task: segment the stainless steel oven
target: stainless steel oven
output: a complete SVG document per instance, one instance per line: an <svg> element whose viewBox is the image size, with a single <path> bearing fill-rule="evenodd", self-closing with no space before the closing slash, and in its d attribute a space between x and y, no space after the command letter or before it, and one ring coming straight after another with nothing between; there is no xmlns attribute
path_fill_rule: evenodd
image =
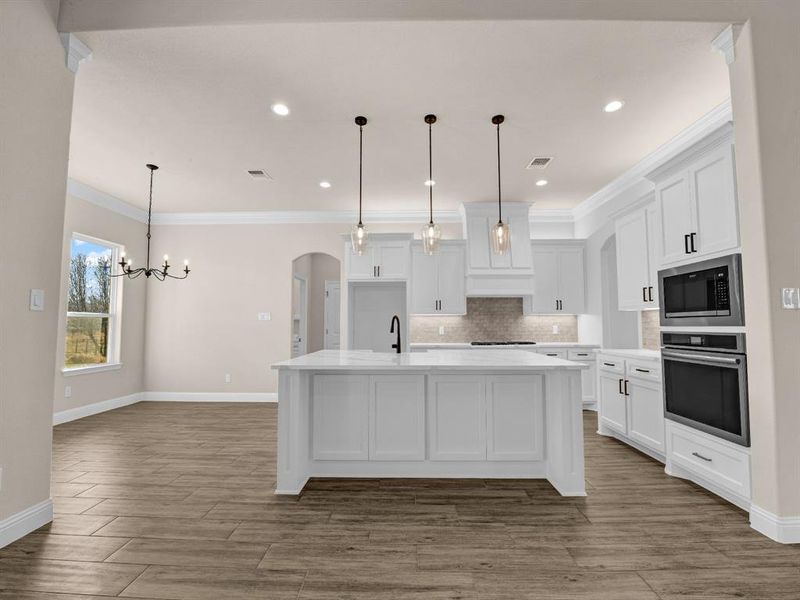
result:
<svg viewBox="0 0 800 600"><path fill-rule="evenodd" d="M660 311L660 325L665 326L744 326L744 320L741 278L741 254L733 254L726 256L659 271Z"/></svg>
<svg viewBox="0 0 800 600"><path fill-rule="evenodd" d="M662 332L662 353L665 413L666 418L709 433L744 446L750 446L745 337L743 333L692 333Z"/></svg>

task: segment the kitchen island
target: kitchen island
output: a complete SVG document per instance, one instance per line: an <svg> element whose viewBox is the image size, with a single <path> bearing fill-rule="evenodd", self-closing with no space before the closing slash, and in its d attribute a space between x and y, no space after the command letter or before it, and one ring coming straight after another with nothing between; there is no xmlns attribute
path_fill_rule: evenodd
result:
<svg viewBox="0 0 800 600"><path fill-rule="evenodd" d="M365 351L324 350L272 365L279 373L277 494L299 494L310 477L411 478L546 478L563 496L585 496L581 385L580 371L587 365L520 350L456 350L394 354Z"/></svg>

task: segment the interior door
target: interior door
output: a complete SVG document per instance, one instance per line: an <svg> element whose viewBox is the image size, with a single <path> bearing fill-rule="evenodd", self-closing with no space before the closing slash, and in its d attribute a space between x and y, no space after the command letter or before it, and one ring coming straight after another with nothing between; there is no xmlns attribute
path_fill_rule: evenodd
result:
<svg viewBox="0 0 800 600"><path fill-rule="evenodd" d="M628 425L627 420L627 416L626 397L620 391L620 383L622 376L615 373L601 371L599 377L600 385L599 412L601 421L605 426L622 434L626 434Z"/></svg>
<svg viewBox="0 0 800 600"><path fill-rule="evenodd" d="M439 314L464 315L466 311L465 251L463 246L441 246L438 256L438 297L440 304Z"/></svg>
<svg viewBox="0 0 800 600"><path fill-rule="evenodd" d="M639 310L646 307L648 295L649 277L648 244L646 211L642 209L619 218L616 222L616 249L619 310Z"/></svg>
<svg viewBox="0 0 800 600"><path fill-rule="evenodd" d="M558 312L559 291L558 286L559 277L558 248L549 246L540 246L532 248L534 275L534 283L533 312L541 314L550 314Z"/></svg>
<svg viewBox="0 0 800 600"><path fill-rule="evenodd" d="M431 314L438 313L437 306L438 296L438 280L440 255L429 255L425 253L420 245L413 245L411 252L412 261L411 294L411 313L416 314ZM444 248L440 248L440 252L444 252Z"/></svg>
<svg viewBox="0 0 800 600"><path fill-rule="evenodd" d="M660 254L660 265L668 264L683 261L688 257L686 236L695 231L695 209L689 185L689 174L687 170L673 176L658 185L656 189L656 197L660 215L661 229L659 242Z"/></svg>
<svg viewBox="0 0 800 600"><path fill-rule="evenodd" d="M341 344L340 339L340 323L341 285L339 281L325 281L324 322L324 349L339 349Z"/></svg>
<svg viewBox="0 0 800 600"><path fill-rule="evenodd" d="M692 188L697 214L696 256L704 255L737 248L739 244L739 229L732 147L726 146L704 158L690 169Z"/></svg>
<svg viewBox="0 0 800 600"><path fill-rule="evenodd" d="M585 309L584 268L584 252L582 247L565 247L559 249L558 256L559 298L561 302L561 312L571 314L583 313Z"/></svg>

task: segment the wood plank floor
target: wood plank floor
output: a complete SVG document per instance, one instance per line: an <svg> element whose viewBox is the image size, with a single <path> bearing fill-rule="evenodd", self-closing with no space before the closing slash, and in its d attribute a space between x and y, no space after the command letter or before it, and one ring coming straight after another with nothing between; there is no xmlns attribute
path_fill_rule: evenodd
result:
<svg viewBox="0 0 800 600"><path fill-rule="evenodd" d="M56 515L53 523L0 551L0 600L86 600L111 597L186 600L254 599L547 600L800 599L800 547L776 544L749 529L746 514L692 484L666 476L661 465L615 441L595 435L595 414L585 414L588 498L561 498L547 482L495 480L313 480L300 498L274 497L277 408L267 404L141 403L54 428L53 487Z"/></svg>

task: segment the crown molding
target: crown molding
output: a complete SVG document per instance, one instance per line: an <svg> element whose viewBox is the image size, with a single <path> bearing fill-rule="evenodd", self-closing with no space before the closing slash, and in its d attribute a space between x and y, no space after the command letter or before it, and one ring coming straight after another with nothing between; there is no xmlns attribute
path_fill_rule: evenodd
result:
<svg viewBox="0 0 800 600"><path fill-rule="evenodd" d="M724 29L712 40L711 45L712 51L720 52L724 57L728 65L732 65L735 60L735 42L741 29L740 25L731 24Z"/></svg>
<svg viewBox="0 0 800 600"><path fill-rule="evenodd" d="M77 74L80 63L84 60L90 60L92 57L92 50L74 34L70 33L61 33L60 37L66 53L66 65L72 73Z"/></svg>
<svg viewBox="0 0 800 600"><path fill-rule="evenodd" d="M126 217L143 223L147 223L147 211L134 206L116 197L99 190L73 178L69 178L67 184L67 194L86 201L97 206L111 211Z"/></svg>
<svg viewBox="0 0 800 600"><path fill-rule="evenodd" d="M730 97L654 151L610 183L596 192L573 209L573 216L576 221L585 217L599 208L604 204L642 181L645 176L662 164L685 150L732 119L732 110Z"/></svg>

